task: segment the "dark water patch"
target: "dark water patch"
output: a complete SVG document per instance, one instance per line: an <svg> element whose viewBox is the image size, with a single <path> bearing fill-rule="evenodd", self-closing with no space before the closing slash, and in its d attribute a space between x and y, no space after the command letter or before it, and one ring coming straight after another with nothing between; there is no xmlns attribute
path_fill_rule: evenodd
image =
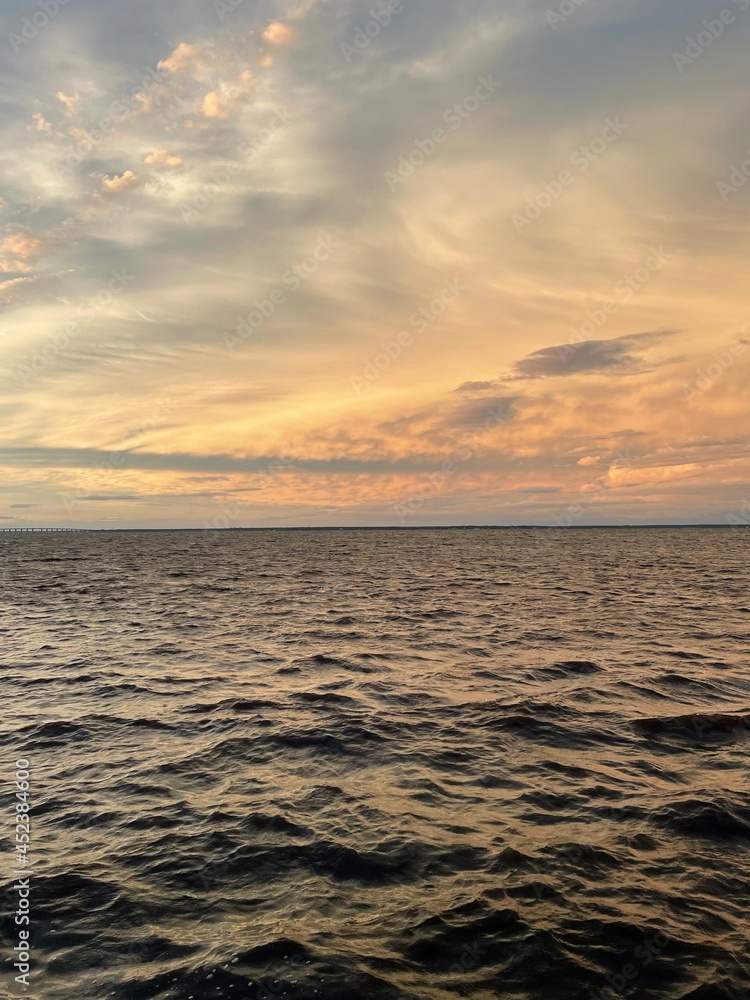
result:
<svg viewBox="0 0 750 1000"><path fill-rule="evenodd" d="M539 870L540 864L539 860L532 857L525 853L508 846L504 848L493 862L489 869L491 872L505 872L509 873L524 872L535 872Z"/></svg>
<svg viewBox="0 0 750 1000"><path fill-rule="evenodd" d="M476 900L425 918L403 935L400 945L408 959L432 970L447 972L455 965L461 965L463 956L468 953L474 960L474 966L498 953L507 952L509 940L517 939L529 931L529 927L520 918L516 910L509 908L497 909L486 900Z"/></svg>
<svg viewBox="0 0 750 1000"><path fill-rule="evenodd" d="M607 873L620 868L623 862L623 856L591 843L567 842L543 848L539 853L542 858L548 859L559 870L570 870L578 874L584 873L591 878L602 877Z"/></svg>
<svg viewBox="0 0 750 1000"><path fill-rule="evenodd" d="M653 815L653 822L678 835L694 837L717 842L736 840L745 843L750 842L750 793L735 793L731 795L719 795L679 800L656 811Z"/></svg>
<svg viewBox="0 0 750 1000"><path fill-rule="evenodd" d="M424 848L416 844L397 841L384 842L373 850L357 849L351 846L324 839L319 839L311 843L297 844L279 841L271 844L238 845L230 849L221 857L213 857L206 867L206 877L219 885L231 871L239 884L256 885L260 884L273 885L278 879L306 877L312 874L335 883L349 883L374 887L414 880L430 855Z"/></svg>
<svg viewBox="0 0 750 1000"><path fill-rule="evenodd" d="M745 1000L746 994L742 989L736 987L727 979L719 976L719 982L711 983L704 983L684 994L680 998L680 1000Z"/></svg>
<svg viewBox="0 0 750 1000"><path fill-rule="evenodd" d="M546 677L552 679L561 679L585 677L602 673L602 667L592 661L580 660L557 662L546 668L540 668L537 672L540 677Z"/></svg>
<svg viewBox="0 0 750 1000"><path fill-rule="evenodd" d="M313 835L311 830L292 822L280 815L269 815L262 813L256 813L246 817L242 821L247 828L256 831L272 834L283 834L294 837L304 837Z"/></svg>
<svg viewBox="0 0 750 1000"><path fill-rule="evenodd" d="M671 738L690 743L699 744L720 743L728 740L747 739L750 734L750 712L726 713L713 713L701 712L675 716L654 717L639 719L633 722L633 727L636 732L651 739Z"/></svg>
<svg viewBox="0 0 750 1000"><path fill-rule="evenodd" d="M294 960L295 964L299 964L299 960L306 961L311 960L315 957L313 952L304 945L294 940L282 938L258 945L236 955L234 960L242 966L259 966L265 969L272 965L277 966Z"/></svg>
<svg viewBox="0 0 750 1000"><path fill-rule="evenodd" d="M53 721L25 726L18 730L18 737L32 742L39 748L50 748L60 745L79 745L93 741L102 742L116 738L121 738L125 733L134 736L140 731L167 732L173 731L173 726L153 718L130 719L105 715L93 715L70 721Z"/></svg>
<svg viewBox="0 0 750 1000"><path fill-rule="evenodd" d="M226 699L212 703L199 703L181 708L181 711L187 713L213 715L220 712L230 712L238 714L252 713L265 709L276 709L280 707L278 700L257 698L255 699Z"/></svg>
<svg viewBox="0 0 750 1000"><path fill-rule="evenodd" d="M362 748L355 744L351 748L341 739L334 735L310 730L305 732L284 733L271 736L268 739L272 745L283 750L302 752L314 752L344 756L356 752L362 752Z"/></svg>
<svg viewBox="0 0 750 1000"><path fill-rule="evenodd" d="M345 705L358 705L357 699L347 696L338 694L334 692L300 692L292 696L297 700L314 705L320 705L324 706L329 705L335 707Z"/></svg>

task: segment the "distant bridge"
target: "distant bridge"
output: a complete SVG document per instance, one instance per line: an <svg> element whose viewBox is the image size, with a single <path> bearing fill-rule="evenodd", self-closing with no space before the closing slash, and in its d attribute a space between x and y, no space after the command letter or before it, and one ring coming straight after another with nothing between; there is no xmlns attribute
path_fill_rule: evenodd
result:
<svg viewBox="0 0 750 1000"><path fill-rule="evenodd" d="M83 528L68 528L46 527L1 527L0 533L58 533L63 532L67 533L76 532L80 532L88 530Z"/></svg>

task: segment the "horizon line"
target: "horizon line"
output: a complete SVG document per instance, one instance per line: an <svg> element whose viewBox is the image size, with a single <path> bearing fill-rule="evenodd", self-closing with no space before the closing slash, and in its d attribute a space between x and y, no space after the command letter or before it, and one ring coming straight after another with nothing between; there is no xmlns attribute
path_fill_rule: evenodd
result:
<svg viewBox="0 0 750 1000"><path fill-rule="evenodd" d="M306 525L282 526L187 527L100 527L38 526L0 527L0 534L28 534L37 533L66 534L86 532L193 532L292 531L416 531L483 530L556 530L560 531L589 530L687 528L720 528L732 530L738 527L750 527L750 522L740 525L722 522L659 523L641 523L557 525L553 524L512 524L504 525L482 524L428 525L336 525L320 526Z"/></svg>

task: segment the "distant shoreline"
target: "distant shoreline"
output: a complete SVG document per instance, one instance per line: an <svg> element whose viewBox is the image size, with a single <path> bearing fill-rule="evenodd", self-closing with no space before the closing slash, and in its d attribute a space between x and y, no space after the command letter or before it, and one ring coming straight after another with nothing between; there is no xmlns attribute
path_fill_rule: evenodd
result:
<svg viewBox="0 0 750 1000"><path fill-rule="evenodd" d="M584 530L610 530L719 529L730 531L750 525L737 525L724 523L650 524L582 524L569 526L528 524L500 525L353 526L272 526L216 528L188 527L134 527L130 528L50 527L10 527L0 528L0 534L16 535L41 534L118 533L140 533L181 532L190 533L285 532L351 532L372 531L395 532L444 531L508 531L529 530L570 532Z"/></svg>

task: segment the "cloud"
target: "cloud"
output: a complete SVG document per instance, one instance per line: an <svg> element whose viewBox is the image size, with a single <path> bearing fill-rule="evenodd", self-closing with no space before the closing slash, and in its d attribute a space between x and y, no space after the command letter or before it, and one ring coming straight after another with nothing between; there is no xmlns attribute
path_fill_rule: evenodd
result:
<svg viewBox="0 0 750 1000"><path fill-rule="evenodd" d="M526 379L561 377L584 374L638 374L646 370L644 360L634 349L639 348L643 349L657 344L670 334L665 330L624 336L610 340L592 341L559 345L542 349L527 356L516 363L511 377Z"/></svg>
<svg viewBox="0 0 750 1000"><path fill-rule="evenodd" d="M175 170L183 165L183 161L181 157L171 154L166 150L162 149L158 149L147 155L144 159L144 164L151 166L157 170Z"/></svg>
<svg viewBox="0 0 750 1000"><path fill-rule="evenodd" d="M433 457L414 463L398 458L361 458L353 457L301 458L290 461L276 455L236 457L224 454L160 453L131 450L104 450L63 447L0 447L0 467L77 469L84 470L106 468L120 470L218 472L247 475L265 473L271 465L277 469L291 464L296 470L321 474L380 473L419 471L431 471L440 467L441 458Z"/></svg>
<svg viewBox="0 0 750 1000"><path fill-rule="evenodd" d="M18 229L7 232L0 243L0 273L28 273L31 269L30 261L35 259L43 246L43 241L26 229Z"/></svg>
<svg viewBox="0 0 750 1000"><path fill-rule="evenodd" d="M288 16L290 20L295 21L303 18L315 8L319 0L302 0L299 4L291 10ZM324 5L331 2L329 0L320 0L321 4Z"/></svg>
<svg viewBox="0 0 750 1000"><path fill-rule="evenodd" d="M454 392L460 394L469 394L486 391L495 388L496 383L492 381L469 381L464 383L455 389Z"/></svg>
<svg viewBox="0 0 750 1000"><path fill-rule="evenodd" d="M21 258L33 258L42 245L42 241L37 237L28 231L24 230L17 230L17 231L9 233L3 238L2 249L5 252L9 252Z"/></svg>
<svg viewBox="0 0 750 1000"><path fill-rule="evenodd" d="M205 95L202 106L202 116L212 119L226 119L229 114L229 101L224 97L214 92L210 92Z"/></svg>
<svg viewBox="0 0 750 1000"><path fill-rule="evenodd" d="M577 465L584 467L590 467L598 465L601 461L601 456L584 456L578 460Z"/></svg>
<svg viewBox="0 0 750 1000"><path fill-rule="evenodd" d="M118 494L107 495L99 494L86 495L86 502L108 502L140 500L143 498L138 494L134 493L122 493Z"/></svg>
<svg viewBox="0 0 750 1000"><path fill-rule="evenodd" d="M42 280L41 275L31 274L27 274L24 276L5 280L0 283L0 295L6 304L16 301L17 296L17 292L22 291L25 286L37 284ZM6 273L19 270L17 265L5 258L0 257L0 271ZM27 271L30 270L29 265L23 265Z"/></svg>
<svg viewBox="0 0 750 1000"><path fill-rule="evenodd" d="M203 53L200 45L184 43L179 44L167 58L160 61L157 68L170 75L185 74L196 74L201 70L203 63Z"/></svg>
<svg viewBox="0 0 750 1000"><path fill-rule="evenodd" d="M122 175L110 177L105 175L102 179L102 189L107 192L113 194L121 194L132 190L139 185L140 181L132 170L126 170Z"/></svg>
<svg viewBox="0 0 750 1000"><path fill-rule="evenodd" d="M576 342L546 347L536 351L515 362L508 373L492 381L471 381L463 383L453 391L460 394L469 394L486 392L516 381L535 380L597 374L624 375L638 375L653 370L654 365L646 362L641 353L650 347L654 347L675 334L675 330L661 330L627 335L609 340Z"/></svg>
<svg viewBox="0 0 750 1000"><path fill-rule="evenodd" d="M34 123L34 127L36 131L43 132L49 134L51 133L52 127L51 123L46 120L43 114L38 112L32 115L32 120Z"/></svg>
<svg viewBox="0 0 750 1000"><path fill-rule="evenodd" d="M291 28L280 22L274 21L267 26L263 33L263 40L270 45L277 47L282 47L290 43L293 37L293 32Z"/></svg>
<svg viewBox="0 0 750 1000"><path fill-rule="evenodd" d="M80 100L80 96L77 92L73 95L69 95L61 91L57 91L56 96L65 109L65 113L69 116L73 116L77 111Z"/></svg>
<svg viewBox="0 0 750 1000"><path fill-rule="evenodd" d="M476 428L483 427L488 429L510 420L513 416L515 404L519 401L517 396L494 396L464 401L453 408L450 414L445 417L442 425L454 428Z"/></svg>

